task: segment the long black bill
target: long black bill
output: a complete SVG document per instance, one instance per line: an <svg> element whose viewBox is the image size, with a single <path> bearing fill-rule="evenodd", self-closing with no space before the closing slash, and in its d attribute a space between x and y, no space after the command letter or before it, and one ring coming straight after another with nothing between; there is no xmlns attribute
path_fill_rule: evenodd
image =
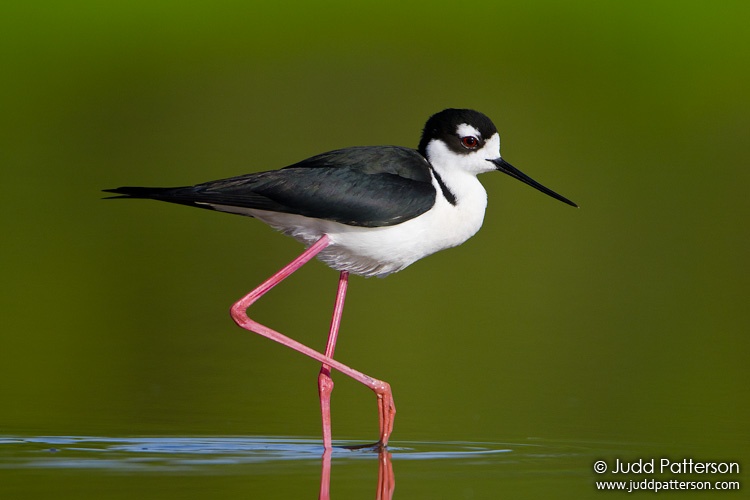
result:
<svg viewBox="0 0 750 500"><path fill-rule="evenodd" d="M498 170L503 172L520 181L525 183L546 194L560 201L577 208L579 205L549 189L532 179L510 164L501 158L487 160L495 164Z"/></svg>

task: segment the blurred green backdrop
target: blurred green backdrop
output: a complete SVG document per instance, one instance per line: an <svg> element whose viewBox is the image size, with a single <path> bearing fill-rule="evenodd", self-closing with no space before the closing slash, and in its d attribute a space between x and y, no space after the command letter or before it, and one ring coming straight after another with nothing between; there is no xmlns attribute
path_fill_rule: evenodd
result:
<svg viewBox="0 0 750 500"><path fill-rule="evenodd" d="M3 171L1 300L3 361L0 365L1 434L319 436L315 362L237 328L227 316L233 302L301 251L301 246L250 219L143 201L102 201L100 189L125 185L182 185L284 166L327 149L366 144L416 145L425 119L445 107L472 107L491 116L501 133L504 157L536 179L580 204L574 210L502 175L483 176L490 201L483 230L463 246L435 255L386 280L353 278L336 358L392 384L399 412L393 440L511 441L539 436L552 439L668 442L687 455L698 443L716 458L749 458L749 255L750 13L748 2L343 2L76 2L6 2L0 9L0 162ZM258 319L313 347L323 349L337 274L316 261L265 298L252 310ZM333 400L334 439L372 439L377 431L374 396L339 375Z"/></svg>

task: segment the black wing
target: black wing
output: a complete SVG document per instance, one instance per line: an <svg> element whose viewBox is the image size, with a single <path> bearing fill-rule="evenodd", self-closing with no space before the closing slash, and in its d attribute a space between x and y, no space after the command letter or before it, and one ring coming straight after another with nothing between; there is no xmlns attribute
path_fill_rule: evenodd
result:
<svg viewBox="0 0 750 500"><path fill-rule="evenodd" d="M399 146L373 147L354 147L324 153L279 170L256 173L204 183L189 187L162 188L123 187L104 191L124 195L119 197L146 198L247 215L242 209L255 209L294 214L333 221L353 226L374 227L394 225L421 215L434 205L435 191L431 183L430 164L417 151Z"/></svg>

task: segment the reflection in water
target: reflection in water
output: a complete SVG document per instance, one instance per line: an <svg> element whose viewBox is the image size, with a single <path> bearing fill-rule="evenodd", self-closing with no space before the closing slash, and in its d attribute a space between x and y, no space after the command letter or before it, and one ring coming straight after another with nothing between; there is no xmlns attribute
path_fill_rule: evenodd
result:
<svg viewBox="0 0 750 500"><path fill-rule="evenodd" d="M322 458L321 474L319 498L321 500L330 500L330 482L332 449L325 449Z"/></svg>
<svg viewBox="0 0 750 500"><path fill-rule="evenodd" d="M395 478L391 461L391 455L387 450L383 450L379 454L378 481L378 486L376 498L381 499L389 500L392 498L395 487Z"/></svg>
<svg viewBox="0 0 750 500"><path fill-rule="evenodd" d="M386 450L381 448L378 452L378 477L376 495L376 500L391 500L395 487L395 478L392 463L392 458L391 453ZM330 485L331 467L332 449L327 449L323 451L322 461L319 500L330 500Z"/></svg>

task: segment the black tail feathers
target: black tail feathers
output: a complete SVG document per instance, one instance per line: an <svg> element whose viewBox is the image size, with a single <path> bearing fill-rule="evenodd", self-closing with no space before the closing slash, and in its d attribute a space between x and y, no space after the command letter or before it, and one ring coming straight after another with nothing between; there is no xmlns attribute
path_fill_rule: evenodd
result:
<svg viewBox="0 0 750 500"><path fill-rule="evenodd" d="M155 199L161 199L170 192L175 190L175 188L160 188L134 187L127 186L125 187L120 187L112 189L105 189L104 192L117 194L119 196L109 196L104 199L132 198Z"/></svg>

